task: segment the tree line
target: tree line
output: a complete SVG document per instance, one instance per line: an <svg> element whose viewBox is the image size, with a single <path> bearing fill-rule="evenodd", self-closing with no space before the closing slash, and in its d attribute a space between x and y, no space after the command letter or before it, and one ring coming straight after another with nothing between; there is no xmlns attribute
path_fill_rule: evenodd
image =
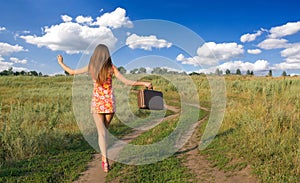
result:
<svg viewBox="0 0 300 183"><path fill-rule="evenodd" d="M13 69L11 66L8 70L4 70L0 72L0 76L44 76L41 72L33 71L13 71Z"/></svg>
<svg viewBox="0 0 300 183"><path fill-rule="evenodd" d="M12 67L11 66L8 70L4 70L0 72L0 76L47 76L49 75L44 75L40 72L34 71L13 71ZM207 75L204 73L192 72L188 74L185 72L171 71L165 68L158 67L154 67L150 74L159 74L161 75L166 74L185 75ZM135 68L129 71L130 74L146 74L147 72L146 68L142 67L138 68ZM228 69L225 70L225 75L242 75L241 69L237 69L235 73L230 73L232 72ZM215 72L216 73L209 73L221 76L219 75L224 75L223 70L217 68ZM126 74L127 70L122 66L121 66L117 68L122 74ZM250 76L254 76L254 74L253 70L247 70L245 74L246 75ZM268 74L266 76L272 77L273 75L272 70L269 70ZM283 71L281 75L282 76L288 76L286 71ZM65 75L70 75L69 73L65 71ZM64 75L62 74L58 74L57 76L60 75Z"/></svg>
<svg viewBox="0 0 300 183"><path fill-rule="evenodd" d="M242 75L242 73L240 69L237 69L235 73L230 73L232 72L228 69L225 70L225 75L231 75L233 74L238 75ZM215 72L216 75L223 75L223 70L221 70L217 68ZM253 70L249 71L251 70L247 70L245 74L246 75L251 76L255 75L254 74ZM267 72L269 73L265 76L272 77L273 75L273 73L271 69ZM288 76L286 71L283 71L281 75L282 76Z"/></svg>
<svg viewBox="0 0 300 183"><path fill-rule="evenodd" d="M159 75L168 74L183 75L187 75L187 73L183 71L184 72L173 71L167 70L169 69L159 67L155 67L151 72L151 74L161 74ZM147 69L143 67L139 67L141 68L135 68L129 71L130 74L145 74L147 73ZM118 67L118 69L122 74L126 74L127 72L127 70L122 66L120 67Z"/></svg>

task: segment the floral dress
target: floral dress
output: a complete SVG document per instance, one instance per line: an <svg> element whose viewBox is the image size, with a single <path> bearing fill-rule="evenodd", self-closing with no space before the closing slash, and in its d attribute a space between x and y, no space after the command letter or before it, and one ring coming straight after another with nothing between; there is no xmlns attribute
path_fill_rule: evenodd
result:
<svg viewBox="0 0 300 183"><path fill-rule="evenodd" d="M109 77L105 83L101 84L98 83L94 81L93 84L94 86L92 99L91 106L91 112L94 113L114 113L115 111L115 103L112 85L112 72Z"/></svg>

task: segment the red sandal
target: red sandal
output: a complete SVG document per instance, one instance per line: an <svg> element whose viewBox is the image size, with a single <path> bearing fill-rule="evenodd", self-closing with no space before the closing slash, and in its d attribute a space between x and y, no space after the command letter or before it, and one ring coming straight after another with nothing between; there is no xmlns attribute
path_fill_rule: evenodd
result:
<svg viewBox="0 0 300 183"><path fill-rule="evenodd" d="M105 173L109 173L108 172L110 169L109 163L107 162L102 161L102 168Z"/></svg>

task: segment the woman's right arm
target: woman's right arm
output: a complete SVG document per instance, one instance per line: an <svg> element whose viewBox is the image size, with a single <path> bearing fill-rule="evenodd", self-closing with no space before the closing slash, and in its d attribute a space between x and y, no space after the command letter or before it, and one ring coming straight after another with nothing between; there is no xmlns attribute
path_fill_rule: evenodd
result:
<svg viewBox="0 0 300 183"><path fill-rule="evenodd" d="M134 81L128 79L123 76L118 70L115 66L113 67L114 73L115 75L117 79L118 79L122 82L127 85L134 86L144 86L150 89L154 88L153 87L151 82Z"/></svg>
<svg viewBox="0 0 300 183"><path fill-rule="evenodd" d="M77 69L75 70L70 68L66 65L63 63L63 59L62 55L58 55L57 58L59 65L67 72L72 75L79 74L87 73L88 71L88 66L82 67L84 68Z"/></svg>

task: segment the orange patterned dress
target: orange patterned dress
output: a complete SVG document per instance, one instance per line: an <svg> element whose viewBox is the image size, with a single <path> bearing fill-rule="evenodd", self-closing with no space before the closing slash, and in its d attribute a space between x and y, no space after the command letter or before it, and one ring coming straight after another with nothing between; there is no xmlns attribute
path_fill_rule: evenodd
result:
<svg viewBox="0 0 300 183"><path fill-rule="evenodd" d="M93 84L94 86L92 99L91 106L91 112L94 113L114 113L115 111L115 103L112 85L112 72L109 77L105 83L101 84L98 83L94 81Z"/></svg>

